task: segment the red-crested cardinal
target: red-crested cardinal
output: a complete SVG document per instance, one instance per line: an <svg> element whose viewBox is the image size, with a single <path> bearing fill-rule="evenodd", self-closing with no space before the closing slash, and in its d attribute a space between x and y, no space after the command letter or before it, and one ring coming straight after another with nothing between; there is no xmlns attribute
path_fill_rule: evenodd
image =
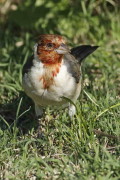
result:
<svg viewBox="0 0 120 180"><path fill-rule="evenodd" d="M95 51L99 47L97 46L84 45L73 48L70 50L67 45L63 37L59 35L44 34L39 36L38 42L34 45L34 52L33 56L29 59L24 66L23 71L23 87L27 95L34 101L35 105L35 111L37 116L41 116L43 113L43 107L49 106L54 107L68 107L69 111L69 116L71 117L75 114L76 110L74 105L66 100L69 99L75 103L80 94L81 88L81 64L82 60Z"/></svg>

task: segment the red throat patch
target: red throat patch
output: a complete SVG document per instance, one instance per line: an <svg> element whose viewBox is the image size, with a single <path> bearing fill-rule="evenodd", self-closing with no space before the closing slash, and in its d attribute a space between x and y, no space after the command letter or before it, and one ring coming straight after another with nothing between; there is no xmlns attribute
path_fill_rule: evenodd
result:
<svg viewBox="0 0 120 180"><path fill-rule="evenodd" d="M38 56L40 60L43 64L49 65L53 65L61 62L62 60L63 55L57 53L53 51L47 51L40 49L40 54L39 51L39 47L38 49Z"/></svg>

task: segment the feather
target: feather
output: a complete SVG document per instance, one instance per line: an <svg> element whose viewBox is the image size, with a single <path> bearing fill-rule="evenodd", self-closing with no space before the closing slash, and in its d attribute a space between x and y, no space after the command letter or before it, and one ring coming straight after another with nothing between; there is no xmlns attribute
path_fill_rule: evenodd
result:
<svg viewBox="0 0 120 180"><path fill-rule="evenodd" d="M71 54L77 59L80 64L84 58L85 59L88 55L89 55L95 51L99 46L84 45L80 46L79 46L71 49Z"/></svg>

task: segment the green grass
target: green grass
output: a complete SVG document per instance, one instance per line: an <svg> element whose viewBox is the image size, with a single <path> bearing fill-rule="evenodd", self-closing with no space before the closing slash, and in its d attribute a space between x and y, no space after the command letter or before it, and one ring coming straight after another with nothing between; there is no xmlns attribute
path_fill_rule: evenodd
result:
<svg viewBox="0 0 120 180"><path fill-rule="evenodd" d="M68 8L67 1L60 1L57 5L51 0L50 3L45 2L44 8L54 8L50 11L44 11L46 19L37 20L37 15L31 24L24 24L20 18L19 14L30 10L31 5L27 2L15 12L10 12L11 15L1 21L0 38L0 103L1 101L0 110L0 180L17 180L60 179L71 180L75 179L86 180L116 180L120 179L120 94L120 52L119 48L120 40L120 33L119 15L119 10L116 4L112 1L108 2L102 1L91 1L88 8L84 1L81 1L80 12L78 8L79 1L75 1L73 9ZM75 118L70 119L66 110L57 111L47 108L45 112L45 115L42 119L42 129L44 133L44 138L37 138L37 128L38 124L35 117L34 106L31 100L24 93L21 85L22 77L22 68L27 59L32 53L34 42L34 37L41 33L60 33L66 36L71 45L86 44L92 44L101 46L96 51L83 62L82 70L83 72L83 88L80 96L76 104L77 110ZM40 5L35 5L36 11L43 7L42 0ZM48 19L55 16L58 17L57 22L55 18L51 19L51 27ZM61 31L59 27L65 24ZM70 15L66 18L67 12ZM44 23L41 27L41 22Z"/></svg>

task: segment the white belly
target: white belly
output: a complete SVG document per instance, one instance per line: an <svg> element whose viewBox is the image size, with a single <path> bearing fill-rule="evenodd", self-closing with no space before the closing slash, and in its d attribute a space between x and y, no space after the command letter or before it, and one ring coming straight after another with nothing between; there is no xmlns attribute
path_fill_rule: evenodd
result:
<svg viewBox="0 0 120 180"><path fill-rule="evenodd" d="M54 82L48 89L44 89L42 80L40 80L40 78L44 73L44 69L42 64L40 62L38 67L38 65L32 68L30 72L24 75L23 80L23 87L28 96L32 98L33 101L37 104L42 106L46 106L53 105L58 106L66 104L66 100L61 97L66 97L72 100L72 101L76 101L80 93L80 83L77 84L71 74L67 71L67 67L63 64L60 69L59 73L54 77Z"/></svg>

